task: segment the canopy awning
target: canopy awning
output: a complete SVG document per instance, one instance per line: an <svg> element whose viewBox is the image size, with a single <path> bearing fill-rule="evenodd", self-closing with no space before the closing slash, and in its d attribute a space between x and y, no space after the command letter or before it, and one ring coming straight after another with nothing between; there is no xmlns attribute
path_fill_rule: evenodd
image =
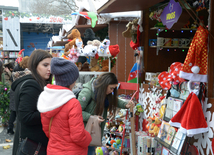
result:
<svg viewBox="0 0 214 155"><path fill-rule="evenodd" d="M98 9L98 13L108 13L117 12L134 11L139 11L147 9L165 0L109 0L108 2L104 4L101 8Z"/></svg>

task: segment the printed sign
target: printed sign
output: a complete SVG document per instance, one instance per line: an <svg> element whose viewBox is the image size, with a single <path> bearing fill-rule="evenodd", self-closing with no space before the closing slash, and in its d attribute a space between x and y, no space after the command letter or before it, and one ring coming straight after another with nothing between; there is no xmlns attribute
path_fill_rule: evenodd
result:
<svg viewBox="0 0 214 155"><path fill-rule="evenodd" d="M160 17L163 24L163 25L167 25L166 26L169 30L174 24L175 23L177 22L182 12L182 9L179 3L180 2L175 2L174 0L170 0L169 4L165 7Z"/></svg>

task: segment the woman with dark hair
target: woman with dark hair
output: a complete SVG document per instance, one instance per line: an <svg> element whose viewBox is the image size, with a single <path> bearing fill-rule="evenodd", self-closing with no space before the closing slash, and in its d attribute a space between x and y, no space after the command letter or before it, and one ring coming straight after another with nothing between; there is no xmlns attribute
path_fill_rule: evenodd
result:
<svg viewBox="0 0 214 155"><path fill-rule="evenodd" d="M11 87L14 92L15 90L15 101L17 116L17 123L14 140L13 147L13 155L15 155L18 149L19 142L27 138L37 143L41 143L46 150L48 139L42 129L40 113L37 108L37 101L39 96L43 89L46 84L51 83L52 77L50 73L50 64L52 57L48 52L40 49L38 49L33 51L29 58L28 63L28 70L27 68L23 71L14 72L13 77L14 81Z"/></svg>
<svg viewBox="0 0 214 155"><path fill-rule="evenodd" d="M122 109L129 108L132 106L136 106L135 105L132 101L126 102L122 100L118 99L117 92L118 81L117 78L114 73L108 72L110 73L106 73L102 74L97 78L92 78L92 80L85 84L83 84L83 88L84 87L81 91L78 96L78 99L80 103L81 104L83 117L84 125L86 125L88 120L89 119L91 115L97 115L97 118L101 124L101 134L103 135L104 128L107 116L107 110L108 110L114 114L115 114L116 110L117 107ZM93 147L89 146L88 151L88 155L92 155L95 154L95 147Z"/></svg>

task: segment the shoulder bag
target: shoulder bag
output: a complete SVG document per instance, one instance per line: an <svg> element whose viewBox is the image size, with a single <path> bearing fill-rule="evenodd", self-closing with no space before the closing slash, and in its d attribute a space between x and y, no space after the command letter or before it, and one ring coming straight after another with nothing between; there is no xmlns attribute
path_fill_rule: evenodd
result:
<svg viewBox="0 0 214 155"><path fill-rule="evenodd" d="M98 120L98 116L94 115L91 115L87 123L85 128L90 134L92 138L92 140L90 144L88 145L91 146L102 146L101 139L101 128Z"/></svg>

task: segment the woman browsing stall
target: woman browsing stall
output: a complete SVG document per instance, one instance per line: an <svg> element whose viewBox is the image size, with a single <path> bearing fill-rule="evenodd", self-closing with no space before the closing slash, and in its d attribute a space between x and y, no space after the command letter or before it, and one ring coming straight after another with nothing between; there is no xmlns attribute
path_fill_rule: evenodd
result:
<svg viewBox="0 0 214 155"><path fill-rule="evenodd" d="M130 101L128 103L122 100L118 99L117 92L118 81L115 75L116 74L109 72L111 73L106 73L102 74L97 78L92 78L92 80L85 84L83 84L83 88L84 87L81 91L78 96L78 99L81 105L84 124L86 126L87 122L89 119L91 115L97 115L97 118L101 124L101 135L103 135L104 127L106 122L107 114L107 110L108 110L114 114L115 114L117 106L119 108L120 108L124 109L129 108L132 106L134 107L135 106L134 102ZM88 155L93 155L95 151L95 147L89 146Z"/></svg>

